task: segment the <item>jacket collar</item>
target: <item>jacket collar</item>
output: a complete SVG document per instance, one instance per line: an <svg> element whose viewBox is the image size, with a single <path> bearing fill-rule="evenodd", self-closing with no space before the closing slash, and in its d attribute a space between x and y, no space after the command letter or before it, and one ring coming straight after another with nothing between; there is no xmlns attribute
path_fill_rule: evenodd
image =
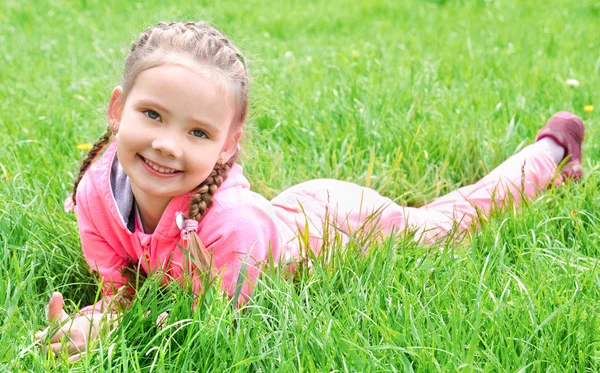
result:
<svg viewBox="0 0 600 373"><path fill-rule="evenodd" d="M114 192L111 187L111 174L116 156L117 144L117 139L114 139L95 166L102 171L99 176L101 177L100 184L105 187L103 191L104 199L111 214L123 229L130 234L134 234L127 227L129 216L122 216L117 203ZM141 232L135 232L143 237L148 236L175 239L180 235L180 231L176 223L176 215L180 212L187 216L193 192L184 194L174 197L167 206L155 230L152 234L148 234ZM226 190L233 187L249 188L249 183L243 174L243 169L239 164L234 163L227 178L215 194L214 199L214 203L218 203L219 196Z"/></svg>

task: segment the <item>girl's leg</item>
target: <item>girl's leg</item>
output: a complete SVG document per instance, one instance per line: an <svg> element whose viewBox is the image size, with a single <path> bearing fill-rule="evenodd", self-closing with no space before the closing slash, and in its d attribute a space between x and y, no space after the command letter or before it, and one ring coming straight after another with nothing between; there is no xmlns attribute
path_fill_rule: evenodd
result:
<svg viewBox="0 0 600 373"><path fill-rule="evenodd" d="M558 150L571 157L568 170L581 172L581 142L583 138L583 126L580 120L572 114L559 113L538 133L537 142L511 157L476 184L463 187L420 208L402 207L373 190L350 183L337 180L321 179L309 181L290 188L271 200L278 216L290 230L282 236L293 237L287 242L288 256L298 257L300 251L299 236L304 236L315 254L319 252L325 240L331 239L334 233L343 233L345 243L358 236L370 240L408 229L413 230L420 242L431 245L452 230L467 231L478 214L486 216L494 205L503 206L508 202L518 203L523 195L532 197L551 183L561 183L562 177L556 174L557 162L563 158L562 154L553 160L556 147L552 146L554 141L558 146ZM577 177L571 172L566 176ZM546 137L554 140L549 142Z"/></svg>
<svg viewBox="0 0 600 373"><path fill-rule="evenodd" d="M315 179L296 185L286 190L271 201L280 220L285 223L283 229L290 226L290 231L282 235L292 237L287 241L286 250L282 257L298 258L301 254L303 242L307 242L315 254L319 253L325 244L340 235L343 244L351 241L364 243L368 241L380 239L405 227L405 208L396 204L390 199L380 195L377 191L348 182L330 179Z"/></svg>
<svg viewBox="0 0 600 373"><path fill-rule="evenodd" d="M582 174L581 167L581 145L584 135L583 125L580 119L570 113L562 112L552 117L545 127L538 134L537 141L511 157L478 182L452 192L414 211L406 217L408 226L414 226L422 232L421 242L428 244L434 243L451 231L461 234L467 231L478 217L486 218L493 207L504 207L508 202L518 206L521 198L525 196L534 197L551 184L558 184L562 182L562 175L556 173L558 164L566 154L570 160L562 171L563 176L572 178L580 178ZM557 151L563 150L557 158Z"/></svg>
<svg viewBox="0 0 600 373"><path fill-rule="evenodd" d="M336 234L342 234L342 242L346 243L351 240L364 241L382 238L390 234L408 230L415 234L415 239L425 244L432 244L444 237L451 231L466 232L478 215L486 217L494 203L501 207L509 201L518 204L522 195L533 196L553 181L560 182L562 177L556 175L557 165L553 160L544 140L529 146L507 160L477 183L456 190L420 208L403 207L373 190L351 183L336 180L318 179L299 184L285 191L271 201L277 208L279 217L286 222L288 226L297 226L299 235L306 235L299 242L307 240L314 253L318 253L323 245ZM295 248L290 254L297 258L300 247L290 242Z"/></svg>

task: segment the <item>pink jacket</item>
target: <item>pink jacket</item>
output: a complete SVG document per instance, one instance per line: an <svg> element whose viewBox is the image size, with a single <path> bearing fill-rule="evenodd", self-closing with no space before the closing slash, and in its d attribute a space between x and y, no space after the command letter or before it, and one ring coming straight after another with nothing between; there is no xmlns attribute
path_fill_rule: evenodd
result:
<svg viewBox="0 0 600 373"><path fill-rule="evenodd" d="M139 263L146 273L158 270L165 271L172 278L177 278L182 274L186 256L178 245L185 247L175 220L176 212L182 212L187 216L191 195L182 195L172 199L153 233L147 234L137 229L132 233L127 229L125 220L120 214L111 189L110 176L111 168L116 152L115 140L97 162L93 163L78 185L76 211L84 255L91 268L99 273L105 284L105 295L111 296L113 290L123 286L127 281L122 272L126 266ZM288 224L278 217L277 209L286 214L282 208L273 205L263 197L249 190L249 183L244 176L240 165L234 164L227 178L214 196L214 202L199 224L198 230L199 238L213 256L213 265L220 273L223 288L229 295L233 296L243 260L247 260L247 279L242 286L241 295L246 298L251 294L254 282L260 271L260 264L271 258L279 259L282 250L293 250L296 232L294 219L288 219Z"/></svg>
<svg viewBox="0 0 600 373"><path fill-rule="evenodd" d="M404 208L373 190L343 181L327 179L315 179L291 187L270 201L249 189L249 182L244 176L240 165L234 164L227 178L215 194L213 204L199 223L198 232L199 238L212 255L213 265L219 272L223 289L231 296L235 294L237 282L244 260L247 272L238 303L250 296L262 263L273 258L274 265L291 264L301 256L301 247L318 255L324 239L330 240L340 234L342 243L348 242L350 236L368 230L370 225L376 226L386 235L405 225ZM111 169L116 153L116 141L112 142L100 159L93 163L78 185L76 211L84 255L91 268L99 273L105 284L105 296L110 296L113 290L122 287L127 281L122 272L125 267L138 263L146 273L159 270L168 274L168 278L178 278L183 272L185 254L177 245L184 247L175 218L178 212L188 213L191 196L187 194L172 198L153 234L146 234L138 229L129 232L127 223L120 213L111 188ZM103 307L99 305L86 307L86 311Z"/></svg>

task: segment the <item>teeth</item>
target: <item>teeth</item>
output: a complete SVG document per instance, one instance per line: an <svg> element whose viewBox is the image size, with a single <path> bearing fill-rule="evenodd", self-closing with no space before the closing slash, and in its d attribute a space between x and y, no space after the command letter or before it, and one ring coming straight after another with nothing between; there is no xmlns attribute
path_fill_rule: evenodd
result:
<svg viewBox="0 0 600 373"><path fill-rule="evenodd" d="M161 173L165 173L170 174L177 172L177 170L172 169L168 168L164 168L157 165L145 158L143 158L146 164L147 164L155 170Z"/></svg>

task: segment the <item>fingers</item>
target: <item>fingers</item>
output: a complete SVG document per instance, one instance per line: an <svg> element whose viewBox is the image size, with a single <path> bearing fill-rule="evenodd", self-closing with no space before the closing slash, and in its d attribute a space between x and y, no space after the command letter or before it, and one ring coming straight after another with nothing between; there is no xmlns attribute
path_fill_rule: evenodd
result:
<svg viewBox="0 0 600 373"><path fill-rule="evenodd" d="M46 307L46 315L51 325L43 330L36 333L35 336L36 339L40 340L46 337L57 329L57 324L62 322L68 319L68 315L63 308L64 304L64 300L62 294L58 292L52 294L48 304ZM63 333L59 334L62 335Z"/></svg>
<svg viewBox="0 0 600 373"><path fill-rule="evenodd" d="M74 355L69 357L68 360L71 363L75 362L81 359L83 355L83 353L78 353Z"/></svg>
<svg viewBox="0 0 600 373"><path fill-rule="evenodd" d="M55 326L51 326L35 334L35 338L38 340L41 340L51 335L51 337L48 342L52 343L60 341L63 336L68 335L69 331L68 326L60 328L58 328Z"/></svg>
<svg viewBox="0 0 600 373"><path fill-rule="evenodd" d="M64 328L57 329L56 327L50 328L52 327L48 327L41 331L36 333L34 337L38 340L40 340L48 337L48 334L51 334L51 328L54 333L49 342L55 342L59 340L62 336L68 333L69 332L62 329Z"/></svg>
<svg viewBox="0 0 600 373"><path fill-rule="evenodd" d="M87 348L88 339L94 335L87 335L93 331L85 329L87 325L89 327L87 320L78 320L75 323L71 322L56 331L48 342L50 344L45 349L46 353L52 351L55 355L59 355L61 352L65 352L69 355L78 354L83 354Z"/></svg>
<svg viewBox="0 0 600 373"><path fill-rule="evenodd" d="M161 327L159 328L164 328L168 320L169 313L165 311L158 315L155 322L156 326ZM149 317L152 312L150 309L149 311L147 311L145 316L148 317Z"/></svg>
<svg viewBox="0 0 600 373"><path fill-rule="evenodd" d="M45 328L44 330L40 331L35 334L35 338L38 340L45 338L48 332L49 328Z"/></svg>
<svg viewBox="0 0 600 373"><path fill-rule="evenodd" d="M54 292L51 297L48 305L47 312L47 317L50 322L60 322L65 320L68 316L63 309L64 303L63 295L59 292Z"/></svg>
<svg viewBox="0 0 600 373"><path fill-rule="evenodd" d="M84 316L80 317L70 318L64 310L64 299L61 293L57 292L52 294L46 309L46 315L50 323L48 327L43 330L36 333L34 337L38 340L45 339L48 344L45 348L46 353L51 352L56 355L60 355L61 351L70 355L69 360L71 362L81 359L82 354L86 351L88 340L96 335L95 327L90 319Z"/></svg>
<svg viewBox="0 0 600 373"><path fill-rule="evenodd" d="M46 355L50 350L57 356L63 351L68 352L68 355L78 354L82 354L85 350L85 346L79 346L67 340L57 342L51 343L49 346L45 347L45 351Z"/></svg>
<svg viewBox="0 0 600 373"><path fill-rule="evenodd" d="M162 329L163 328L164 328L168 320L168 316L169 316L168 312L161 312L163 313L159 314L156 320L156 325Z"/></svg>
<svg viewBox="0 0 600 373"><path fill-rule="evenodd" d="M63 337L65 337L69 338L70 332L68 328L61 328L55 332L54 335L52 335L49 341L51 343L53 343L60 342Z"/></svg>

